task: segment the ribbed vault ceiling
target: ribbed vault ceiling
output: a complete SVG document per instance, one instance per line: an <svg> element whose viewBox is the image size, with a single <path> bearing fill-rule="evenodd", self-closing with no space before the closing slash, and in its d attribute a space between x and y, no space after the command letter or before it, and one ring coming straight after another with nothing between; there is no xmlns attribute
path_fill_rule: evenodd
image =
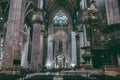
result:
<svg viewBox="0 0 120 80"><path fill-rule="evenodd" d="M49 13L52 13L57 7L61 6L65 8L71 15L73 14L77 7L77 2L80 0L46 0L45 7Z"/></svg>
<svg viewBox="0 0 120 80"><path fill-rule="evenodd" d="M42 9L47 11L47 14L50 14L48 15L52 14L53 11L59 7L61 7L65 9L72 17L75 15L75 11L78 9L79 5L79 2L82 0L43 0L44 2L44 7L43 5L44 8ZM0 0L0 17L3 16L4 17L8 17L9 10L10 0ZM28 11L32 9L30 8L37 7L37 4L39 0L26 0L26 6L27 8L27 3L31 2L32 4L31 3L27 9L27 12L30 12Z"/></svg>
<svg viewBox="0 0 120 80"><path fill-rule="evenodd" d="M45 1L45 5L44 6L47 11L49 14L53 12L57 7L61 6L65 8L70 14L73 14L77 7L77 2L78 4L80 0L42 0ZM7 4L8 2L9 4L10 0L0 0L0 16L3 12L4 11L5 13L5 9L8 13L8 7L6 10ZM32 1L33 3L37 5L38 0L26 0L26 3L28 1Z"/></svg>

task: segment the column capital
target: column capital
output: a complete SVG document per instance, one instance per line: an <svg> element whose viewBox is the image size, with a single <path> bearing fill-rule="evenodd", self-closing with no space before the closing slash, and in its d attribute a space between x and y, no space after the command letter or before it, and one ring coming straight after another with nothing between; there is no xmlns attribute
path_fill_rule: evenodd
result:
<svg viewBox="0 0 120 80"><path fill-rule="evenodd" d="M43 19L42 10L38 10L40 11L34 11L32 17L31 15L31 20L33 24L36 23L43 24Z"/></svg>

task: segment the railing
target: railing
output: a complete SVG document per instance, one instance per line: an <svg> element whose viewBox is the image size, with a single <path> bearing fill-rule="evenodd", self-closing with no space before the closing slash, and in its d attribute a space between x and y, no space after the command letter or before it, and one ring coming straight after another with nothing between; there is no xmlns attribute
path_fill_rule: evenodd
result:
<svg viewBox="0 0 120 80"><path fill-rule="evenodd" d="M104 73L105 75L114 76L120 75L120 66L114 65L105 65L104 68Z"/></svg>
<svg viewBox="0 0 120 80"><path fill-rule="evenodd" d="M120 66L114 65L105 65L104 67L104 71L120 71Z"/></svg>

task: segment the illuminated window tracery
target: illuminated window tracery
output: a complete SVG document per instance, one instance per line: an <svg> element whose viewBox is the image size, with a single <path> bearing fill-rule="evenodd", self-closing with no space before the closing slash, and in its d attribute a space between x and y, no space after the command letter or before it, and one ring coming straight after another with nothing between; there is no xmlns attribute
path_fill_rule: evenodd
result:
<svg viewBox="0 0 120 80"><path fill-rule="evenodd" d="M53 19L53 25L56 26L64 26L68 25L68 19L65 14L61 11L59 11L55 16Z"/></svg>

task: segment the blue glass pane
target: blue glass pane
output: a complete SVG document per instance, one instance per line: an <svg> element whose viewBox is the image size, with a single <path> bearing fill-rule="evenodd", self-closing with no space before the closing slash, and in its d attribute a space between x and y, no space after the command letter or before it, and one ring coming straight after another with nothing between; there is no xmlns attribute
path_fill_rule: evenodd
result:
<svg viewBox="0 0 120 80"><path fill-rule="evenodd" d="M63 26L68 25L68 19L64 13L63 14L61 10L59 13L57 13L53 19L53 24L56 26Z"/></svg>

